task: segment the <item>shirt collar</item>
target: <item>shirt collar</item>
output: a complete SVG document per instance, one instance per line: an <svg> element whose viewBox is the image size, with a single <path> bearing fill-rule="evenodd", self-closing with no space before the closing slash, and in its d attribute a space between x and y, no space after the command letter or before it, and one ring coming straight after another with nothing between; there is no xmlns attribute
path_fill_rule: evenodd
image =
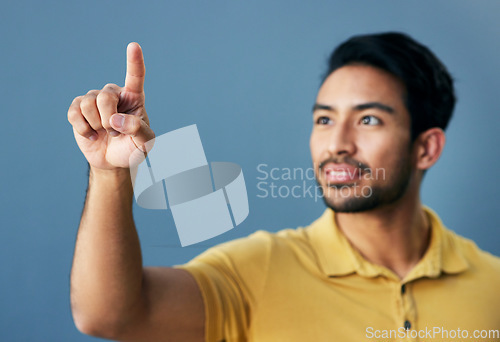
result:
<svg viewBox="0 0 500 342"><path fill-rule="evenodd" d="M316 253L319 264L326 276L343 276L354 273L367 277L374 277L382 275L400 280L393 272L382 266L369 262L354 249L335 223L335 214L333 210L327 209L322 216L310 225L307 230L311 243ZM442 273L459 273L464 271L469 267L462 250L457 244L457 236L445 227L437 215L428 207L423 208L429 219L431 227L431 235L430 244L423 257L404 279L405 282L424 277L436 278Z"/></svg>

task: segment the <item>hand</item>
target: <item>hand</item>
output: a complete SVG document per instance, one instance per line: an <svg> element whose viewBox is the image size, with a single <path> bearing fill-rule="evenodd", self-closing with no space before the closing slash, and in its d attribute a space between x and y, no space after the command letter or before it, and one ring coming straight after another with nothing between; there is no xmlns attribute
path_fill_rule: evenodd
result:
<svg viewBox="0 0 500 342"><path fill-rule="evenodd" d="M129 160L133 152L137 153L138 149L144 153L151 148L150 143L146 149L146 143L154 138L154 133L149 126L149 120L145 108L144 80L145 76L145 67L141 47L136 43L130 43L127 48L127 68L124 88L113 84L108 84L100 90L91 90L85 95L76 97L70 106L68 112L68 120L73 127L76 142L92 168L107 170L130 167Z"/></svg>

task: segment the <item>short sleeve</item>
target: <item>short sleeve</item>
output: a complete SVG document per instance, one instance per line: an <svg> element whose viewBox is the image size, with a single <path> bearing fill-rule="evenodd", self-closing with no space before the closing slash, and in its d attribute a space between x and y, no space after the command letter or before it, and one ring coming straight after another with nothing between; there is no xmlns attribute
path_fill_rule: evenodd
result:
<svg viewBox="0 0 500 342"><path fill-rule="evenodd" d="M184 265L179 265L174 267L185 269L193 275L201 291L204 302L206 319L205 326L206 341L212 342L219 341L246 341L253 314L257 309L260 297L266 282L269 259L272 242L272 234L263 231L259 231L245 238L239 239L216 246L209 249Z"/></svg>

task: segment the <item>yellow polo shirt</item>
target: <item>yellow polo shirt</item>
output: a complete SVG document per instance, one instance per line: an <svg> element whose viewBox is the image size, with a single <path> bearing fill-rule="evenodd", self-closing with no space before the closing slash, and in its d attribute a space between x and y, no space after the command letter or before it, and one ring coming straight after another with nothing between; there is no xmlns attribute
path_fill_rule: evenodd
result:
<svg viewBox="0 0 500 342"><path fill-rule="evenodd" d="M479 249L473 242L457 235L444 227L435 213L425 208L431 223L431 238L429 247L424 256L405 279L401 280L389 269L368 262L354 249L336 226L333 211L329 209L309 227L283 230L277 233L259 231L249 236L211 248L185 265L176 266L188 270L195 278L201 290L206 309L206 341L248 341L271 342L339 341L344 342L383 341L482 341L487 342L500 341L500 259Z"/></svg>

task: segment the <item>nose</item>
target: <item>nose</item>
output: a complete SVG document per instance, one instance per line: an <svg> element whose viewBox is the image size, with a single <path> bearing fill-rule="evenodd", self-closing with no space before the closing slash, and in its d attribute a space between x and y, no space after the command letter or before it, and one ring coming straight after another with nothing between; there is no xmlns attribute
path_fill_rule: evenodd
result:
<svg viewBox="0 0 500 342"><path fill-rule="evenodd" d="M354 133L347 123L342 123L338 122L331 130L328 143L328 151L332 156L349 155L353 155L356 151L356 146L354 142Z"/></svg>

